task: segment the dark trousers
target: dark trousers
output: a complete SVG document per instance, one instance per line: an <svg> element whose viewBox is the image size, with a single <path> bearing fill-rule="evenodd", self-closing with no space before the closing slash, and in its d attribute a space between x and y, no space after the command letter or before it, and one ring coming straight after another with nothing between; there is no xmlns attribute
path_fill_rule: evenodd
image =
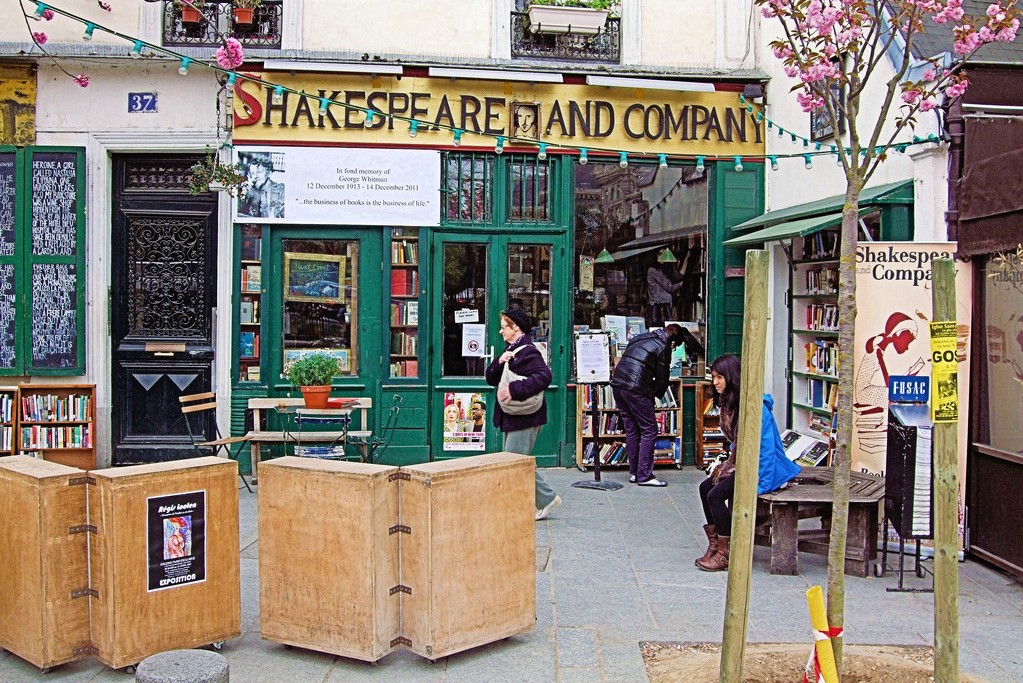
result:
<svg viewBox="0 0 1023 683"><path fill-rule="evenodd" d="M620 419L626 435L626 446L630 475L635 476L637 482L647 481L653 477L654 445L659 430L655 420L653 399L631 390L612 386L612 392L619 411Z"/></svg>
<svg viewBox="0 0 1023 683"><path fill-rule="evenodd" d="M699 486L700 497L707 523L715 525L717 534L723 536L731 536L730 532L732 515L729 505L733 497L734 489L734 473L722 478L716 485L711 477L706 478Z"/></svg>

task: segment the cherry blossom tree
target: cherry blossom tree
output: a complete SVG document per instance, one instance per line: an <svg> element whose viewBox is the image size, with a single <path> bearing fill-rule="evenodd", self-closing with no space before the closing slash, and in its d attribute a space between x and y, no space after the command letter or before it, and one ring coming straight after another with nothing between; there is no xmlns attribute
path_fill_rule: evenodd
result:
<svg viewBox="0 0 1023 683"><path fill-rule="evenodd" d="M1019 26L1018 0L998 0L988 5L984 15L970 16L960 0L754 0L765 18L780 24L780 37L769 44L775 56L782 62L785 74L796 82L792 89L802 110L822 114L836 132L842 119L848 126L847 138L835 148L846 182L840 237L839 294L839 367L844 368L839 380L838 425L835 453L834 503L828 562L828 625L839 628L844 624L844 569L850 474L849 446L852 438L853 334L856 311L855 256L860 195L863 187L894 147L899 150L918 114L936 109L944 99L960 98L970 82L963 67L986 43L1014 40ZM953 57L917 55L914 46L924 31L949 31ZM882 94L880 107L861 108L862 97L873 81L873 91ZM841 664L841 638L835 638L836 663Z"/></svg>

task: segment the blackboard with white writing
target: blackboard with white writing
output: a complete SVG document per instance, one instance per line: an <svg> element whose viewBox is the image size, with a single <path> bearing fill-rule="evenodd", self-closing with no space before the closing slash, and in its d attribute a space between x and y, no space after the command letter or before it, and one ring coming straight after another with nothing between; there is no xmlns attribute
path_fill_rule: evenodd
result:
<svg viewBox="0 0 1023 683"><path fill-rule="evenodd" d="M12 369L16 367L16 305L15 272L14 264L0 264L0 369Z"/></svg>
<svg viewBox="0 0 1023 683"><path fill-rule="evenodd" d="M13 256L15 244L15 223L16 181L15 164L16 158L14 153L1 153L0 158L0 256Z"/></svg>
<svg viewBox="0 0 1023 683"><path fill-rule="evenodd" d="M77 335L78 325L76 299L77 270L75 264L57 263L34 263L32 270L32 353L31 364L33 368L70 368L77 366Z"/></svg>
<svg viewBox="0 0 1023 683"><path fill-rule="evenodd" d="M32 160L32 255L37 256L72 256L77 247L77 230L78 206L76 153L71 152L35 153Z"/></svg>

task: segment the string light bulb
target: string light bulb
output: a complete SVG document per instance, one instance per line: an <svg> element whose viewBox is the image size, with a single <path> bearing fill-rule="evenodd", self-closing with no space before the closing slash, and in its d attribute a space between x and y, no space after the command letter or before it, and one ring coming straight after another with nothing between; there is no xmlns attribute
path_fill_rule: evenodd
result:
<svg viewBox="0 0 1023 683"><path fill-rule="evenodd" d="M580 148L579 153L579 165L586 165L588 162L588 148Z"/></svg>
<svg viewBox="0 0 1023 683"><path fill-rule="evenodd" d="M696 164L695 168L696 172L702 174L705 170L705 156L696 156Z"/></svg>
<svg viewBox="0 0 1023 683"><path fill-rule="evenodd" d="M418 133L418 127L419 125L417 121L414 120L410 122L409 127L408 134L410 138L415 138Z"/></svg>
<svg viewBox="0 0 1023 683"><path fill-rule="evenodd" d="M228 77L226 83L226 87L231 88L235 85L237 78L237 74L233 72L229 72Z"/></svg>
<svg viewBox="0 0 1023 683"><path fill-rule="evenodd" d="M282 104L284 96L284 90L283 86L278 85L273 89L272 98L272 103L276 105Z"/></svg>
<svg viewBox="0 0 1023 683"><path fill-rule="evenodd" d="M539 150L537 155L537 159L541 161L546 160L548 156L547 151L547 143L539 143Z"/></svg>
<svg viewBox="0 0 1023 683"><path fill-rule="evenodd" d="M619 166L622 168L627 168L629 164L628 159L628 153L623 151L618 153L620 157Z"/></svg>
<svg viewBox="0 0 1023 683"><path fill-rule="evenodd" d="M461 140L463 133L462 129L455 129L453 132L453 137L452 144L457 147L461 145Z"/></svg>
<svg viewBox="0 0 1023 683"><path fill-rule="evenodd" d="M735 165L735 172L740 173L743 171L742 157L736 154L733 158Z"/></svg>
<svg viewBox="0 0 1023 683"><path fill-rule="evenodd" d="M778 160L777 156L771 154L768 158L770 162L770 166L772 171L776 171L779 169Z"/></svg>
<svg viewBox="0 0 1023 683"><path fill-rule="evenodd" d="M804 165L807 170L811 170L813 165L812 158L811 154L803 154L804 161Z"/></svg>
<svg viewBox="0 0 1023 683"><path fill-rule="evenodd" d="M36 20L42 20L45 13L49 8L43 3L38 3L35 11L32 17Z"/></svg>
<svg viewBox="0 0 1023 683"><path fill-rule="evenodd" d="M319 115L322 117L327 115L329 110L330 100L325 97L320 97L319 100L320 104L319 111Z"/></svg>
<svg viewBox="0 0 1023 683"><path fill-rule="evenodd" d="M365 126L368 127L372 125L375 120L376 112L375 110L370 109L366 110L365 117Z"/></svg>
<svg viewBox="0 0 1023 683"><path fill-rule="evenodd" d="M496 136L495 154L503 154L504 150L504 143L506 138L502 136Z"/></svg>
<svg viewBox="0 0 1023 683"><path fill-rule="evenodd" d="M136 40L134 42L130 52L130 56L135 59L140 58L142 55L143 44L142 41Z"/></svg>
<svg viewBox="0 0 1023 683"><path fill-rule="evenodd" d="M183 57L177 72L184 77L188 74L190 63L191 65L191 59L187 57Z"/></svg>
<svg viewBox="0 0 1023 683"><path fill-rule="evenodd" d="M668 166L667 155L662 153L658 155L659 162L658 164L660 169L666 169Z"/></svg>
<svg viewBox="0 0 1023 683"><path fill-rule="evenodd" d="M96 25L90 22L87 22L85 28L83 36L83 41L92 41L94 32L97 29Z"/></svg>

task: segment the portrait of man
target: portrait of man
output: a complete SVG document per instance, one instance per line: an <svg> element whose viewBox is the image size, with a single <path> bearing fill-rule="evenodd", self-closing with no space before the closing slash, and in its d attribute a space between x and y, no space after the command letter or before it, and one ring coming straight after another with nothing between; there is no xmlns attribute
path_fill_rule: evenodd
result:
<svg viewBox="0 0 1023 683"><path fill-rule="evenodd" d="M239 196L238 212L239 216L245 216L267 218L284 218L285 184L271 179L274 172L274 165L270 152L250 152L248 153L239 153L239 160L245 170L248 180L247 189Z"/></svg>
<svg viewBox="0 0 1023 683"><path fill-rule="evenodd" d="M513 137L533 139L539 139L539 103L515 102L512 104L513 124Z"/></svg>

